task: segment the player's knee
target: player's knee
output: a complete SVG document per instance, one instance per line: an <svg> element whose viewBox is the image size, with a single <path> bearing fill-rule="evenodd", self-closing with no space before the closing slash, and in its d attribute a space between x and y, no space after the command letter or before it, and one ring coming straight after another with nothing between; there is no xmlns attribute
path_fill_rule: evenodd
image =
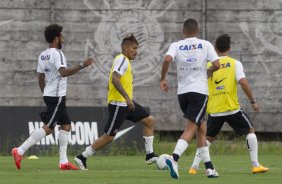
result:
<svg viewBox="0 0 282 184"><path fill-rule="evenodd" d="M250 128L249 131L249 133L255 133L255 129L254 128Z"/></svg>
<svg viewBox="0 0 282 184"><path fill-rule="evenodd" d="M63 130L69 132L71 129L71 125L69 124L67 125L62 125L60 126L61 130Z"/></svg>
<svg viewBox="0 0 282 184"><path fill-rule="evenodd" d="M153 127L155 123L155 118L152 116L150 116L146 118L145 124L150 127Z"/></svg>
<svg viewBox="0 0 282 184"><path fill-rule="evenodd" d="M41 128L43 128L46 134L47 135L51 134L53 131L54 130L50 128L46 125L45 125Z"/></svg>
<svg viewBox="0 0 282 184"><path fill-rule="evenodd" d="M45 129L46 135L46 136L51 134L53 131L54 130L48 130L46 131Z"/></svg>

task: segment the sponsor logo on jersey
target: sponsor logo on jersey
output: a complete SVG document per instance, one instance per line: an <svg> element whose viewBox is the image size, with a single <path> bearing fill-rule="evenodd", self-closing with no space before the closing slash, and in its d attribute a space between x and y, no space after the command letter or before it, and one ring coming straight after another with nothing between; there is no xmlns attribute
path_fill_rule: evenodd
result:
<svg viewBox="0 0 282 184"><path fill-rule="evenodd" d="M216 89L219 90L225 89L224 88L224 86L217 86Z"/></svg>
<svg viewBox="0 0 282 184"><path fill-rule="evenodd" d="M185 68L181 67L178 69L181 71L198 71L202 69L201 67Z"/></svg>
<svg viewBox="0 0 282 184"><path fill-rule="evenodd" d="M229 62L220 64L222 66L219 68L226 68L231 67Z"/></svg>
<svg viewBox="0 0 282 184"><path fill-rule="evenodd" d="M44 60L42 61L46 60L50 60L50 55L44 55L46 56L42 55L41 58L41 60Z"/></svg>
<svg viewBox="0 0 282 184"><path fill-rule="evenodd" d="M202 49L203 48L201 43L199 44L186 45L182 45L178 48L181 50L191 50Z"/></svg>
<svg viewBox="0 0 282 184"><path fill-rule="evenodd" d="M196 62L198 60L195 58L189 58L185 61L190 62Z"/></svg>
<svg viewBox="0 0 282 184"><path fill-rule="evenodd" d="M215 84L219 84L220 83L227 78L224 78L220 80L219 81L215 80Z"/></svg>

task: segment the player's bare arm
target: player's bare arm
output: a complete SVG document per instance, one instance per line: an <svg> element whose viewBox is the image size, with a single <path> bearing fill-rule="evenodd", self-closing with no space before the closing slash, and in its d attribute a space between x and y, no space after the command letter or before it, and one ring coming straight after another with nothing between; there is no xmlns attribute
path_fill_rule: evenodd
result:
<svg viewBox="0 0 282 184"><path fill-rule="evenodd" d="M38 83L40 88L43 94L44 91L45 85L45 74L43 73L39 73L38 78Z"/></svg>
<svg viewBox="0 0 282 184"><path fill-rule="evenodd" d="M254 111L259 112L260 110L259 106L256 101L254 97L251 89L247 79L245 78L243 78L239 80L239 84L240 84L242 89L246 95L249 99L251 104L252 104L252 107Z"/></svg>
<svg viewBox="0 0 282 184"><path fill-rule="evenodd" d="M114 86L117 90L124 98L126 101L126 103L129 109L134 110L134 104L132 100L131 100L129 96L126 92L121 84L120 79L121 75L116 72L113 72L112 78L111 82L112 82Z"/></svg>
<svg viewBox="0 0 282 184"><path fill-rule="evenodd" d="M217 61L212 62L212 66L208 68L207 73L208 78L212 76L213 72L218 71L216 70L220 69L220 64L219 60L215 60Z"/></svg>
<svg viewBox="0 0 282 184"><path fill-rule="evenodd" d="M81 64L73 66L73 67L68 68L62 67L58 69L60 70L58 70L61 76L63 77L67 77L72 75L76 73L83 68L87 67L93 64L94 63L94 59L93 58L89 58L85 60L81 63Z"/></svg>
<svg viewBox="0 0 282 184"><path fill-rule="evenodd" d="M160 87L161 91L168 91L169 89L168 82L165 80L166 78L167 73L170 65L173 59L172 58L170 55L166 55L163 62L161 73Z"/></svg>

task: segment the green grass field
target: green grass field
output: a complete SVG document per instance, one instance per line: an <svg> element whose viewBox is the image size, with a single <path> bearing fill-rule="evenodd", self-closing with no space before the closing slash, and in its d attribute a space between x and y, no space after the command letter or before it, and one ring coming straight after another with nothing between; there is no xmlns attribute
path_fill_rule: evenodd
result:
<svg viewBox="0 0 282 184"><path fill-rule="evenodd" d="M54 183L63 184L131 184L135 183L158 184L166 183L165 184L175 183L202 184L211 183L222 184L277 184L282 183L282 176L281 155L277 154L263 154L259 156L259 160L266 166L270 168L270 172L254 175L250 173L250 163L247 153L243 155L220 155L212 156L214 164L220 175L220 178L208 179L204 174L204 167L202 164L199 174L191 176L186 173L192 161L192 156L185 156L181 157L179 170L180 174L180 178L177 180L170 178L168 171L160 170L157 169L155 164L149 165L145 165L143 156L99 156L88 158L88 171L60 171L58 168L58 157L41 157L37 160L32 160L24 159L22 163L22 168L19 172L15 167L12 157L2 156L0 158L0 184L30 184L34 183L39 184L50 184ZM73 159L73 156L69 156L69 159Z"/></svg>

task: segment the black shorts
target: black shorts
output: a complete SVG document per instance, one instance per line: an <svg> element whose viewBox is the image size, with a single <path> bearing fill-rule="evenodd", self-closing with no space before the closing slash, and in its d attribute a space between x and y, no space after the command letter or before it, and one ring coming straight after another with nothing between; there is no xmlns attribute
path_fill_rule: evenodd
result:
<svg viewBox="0 0 282 184"><path fill-rule="evenodd" d="M249 118L243 111L244 110L240 110L240 111L234 114L230 115L223 116L213 117L209 115L208 117L207 126L207 136L214 137L216 137L219 132L221 129L225 121L226 122L227 122L237 134L241 135L246 134L248 134L250 129L254 127L253 126Z"/></svg>
<svg viewBox="0 0 282 184"><path fill-rule="evenodd" d="M115 136L122 124L126 119L132 121L132 122L136 122L141 120L150 116L150 115L142 106L137 103L133 101L135 108L133 111L128 109L128 107L124 106L120 106L109 104L108 105L108 109L109 115L107 123L105 126L104 131L107 135Z"/></svg>
<svg viewBox="0 0 282 184"><path fill-rule="evenodd" d="M44 101L47 107L47 108L46 112L41 112L40 115L41 119L45 125L46 124L49 128L53 129L56 125L56 124L63 125L71 124L66 107L66 98L65 96L61 97L54 97L44 96Z"/></svg>
<svg viewBox="0 0 282 184"><path fill-rule="evenodd" d="M206 112L206 108L208 99L208 96L206 95L194 92L189 92L187 93L186 93L178 95L178 99L180 106L181 109L184 114L184 117L199 125L200 125L204 118Z"/></svg>

